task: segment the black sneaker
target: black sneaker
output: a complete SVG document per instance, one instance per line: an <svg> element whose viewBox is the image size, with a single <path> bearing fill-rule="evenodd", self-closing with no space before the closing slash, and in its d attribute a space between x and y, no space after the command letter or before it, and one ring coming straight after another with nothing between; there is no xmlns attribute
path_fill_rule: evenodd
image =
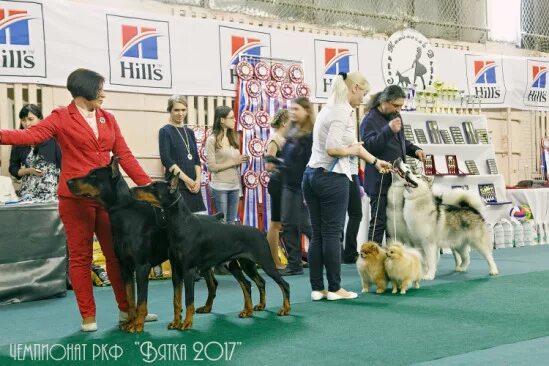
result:
<svg viewBox="0 0 549 366"><path fill-rule="evenodd" d="M301 275L303 274L303 270L302 269L298 270L292 270L288 268L283 268L285 269L279 270L279 273L283 276Z"/></svg>
<svg viewBox="0 0 549 366"><path fill-rule="evenodd" d="M343 256L342 259L342 263L347 264L355 264L358 258L358 254L351 256Z"/></svg>

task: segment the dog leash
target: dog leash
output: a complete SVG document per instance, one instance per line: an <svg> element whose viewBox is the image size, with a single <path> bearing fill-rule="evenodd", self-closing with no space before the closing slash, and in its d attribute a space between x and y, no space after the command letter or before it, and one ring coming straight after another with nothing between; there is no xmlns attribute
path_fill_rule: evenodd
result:
<svg viewBox="0 0 549 366"><path fill-rule="evenodd" d="M371 235L371 241L373 241L377 219L379 207L379 201L383 187L382 185L383 183L384 174L381 174L380 188L379 190L376 207L376 211L374 217L374 223Z"/></svg>

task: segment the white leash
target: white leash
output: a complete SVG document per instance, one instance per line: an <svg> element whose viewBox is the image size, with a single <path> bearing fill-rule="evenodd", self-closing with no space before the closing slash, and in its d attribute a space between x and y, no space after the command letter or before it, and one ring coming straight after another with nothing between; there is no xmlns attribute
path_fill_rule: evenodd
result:
<svg viewBox="0 0 549 366"><path fill-rule="evenodd" d="M371 241L373 241L377 219L379 207L379 200L381 195L383 179L384 178L384 174L381 175L380 189L378 195L376 207L376 210L374 218L374 223L371 235Z"/></svg>
<svg viewBox="0 0 549 366"><path fill-rule="evenodd" d="M392 192L393 210L394 217L393 221L394 225L394 230L395 238L392 239L396 239L397 235L396 226L396 210L395 197L395 193L394 188ZM392 173L392 179L391 186L394 182L394 177Z"/></svg>

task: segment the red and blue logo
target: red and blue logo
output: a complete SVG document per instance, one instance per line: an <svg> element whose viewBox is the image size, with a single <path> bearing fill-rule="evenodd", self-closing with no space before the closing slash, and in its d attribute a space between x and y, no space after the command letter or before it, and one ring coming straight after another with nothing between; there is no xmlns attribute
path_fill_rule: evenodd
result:
<svg viewBox="0 0 549 366"><path fill-rule="evenodd" d="M343 48L325 48L324 52L324 56L325 74L332 75L336 75L341 72L350 72L350 54L349 49Z"/></svg>
<svg viewBox="0 0 549 366"><path fill-rule="evenodd" d="M530 85L534 88L545 88L546 86L546 77L547 73L546 66L532 66L532 85Z"/></svg>
<svg viewBox="0 0 549 366"><path fill-rule="evenodd" d="M474 60L474 66L475 84L497 84L496 75L496 68L497 64L492 60Z"/></svg>
<svg viewBox="0 0 549 366"><path fill-rule="evenodd" d="M157 38L160 36L156 29L151 27L136 26L130 25L122 25L122 47L121 56L125 57L156 60L158 59L158 49Z"/></svg>
<svg viewBox="0 0 549 366"><path fill-rule="evenodd" d="M256 56L261 56L261 50L262 44L260 40L256 38L250 37L234 36L234 34L231 38L231 64L237 64L239 60L238 59L240 54L244 54Z"/></svg>
<svg viewBox="0 0 549 366"><path fill-rule="evenodd" d="M30 45L29 26L29 20L32 18L26 10L20 10L0 8L0 44L13 45Z"/></svg>

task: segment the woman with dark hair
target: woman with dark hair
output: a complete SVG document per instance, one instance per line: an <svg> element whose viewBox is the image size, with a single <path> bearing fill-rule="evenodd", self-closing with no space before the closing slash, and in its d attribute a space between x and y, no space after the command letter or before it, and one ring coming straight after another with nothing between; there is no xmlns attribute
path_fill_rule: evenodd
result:
<svg viewBox="0 0 549 366"><path fill-rule="evenodd" d="M210 191L213 198L215 211L224 213L226 223L234 224L237 219L238 203L241 189L240 182L240 173L239 169L240 165L248 160L248 157L239 153L239 139L234 129L235 123L233 110L227 106L219 106L215 109L214 118L213 131L206 141L206 160L208 169L211 173L210 186Z"/></svg>
<svg viewBox="0 0 549 366"><path fill-rule="evenodd" d="M18 195L22 201L28 201L43 202L57 200L57 189L59 178L61 163L61 151L54 138L33 146L15 146L11 149L9 170L11 175L16 178L21 180L21 186L18 192ZM39 123L43 118L41 110L37 105L31 104L27 104L19 111L20 129L28 129Z"/></svg>
<svg viewBox="0 0 549 366"><path fill-rule="evenodd" d="M282 155L284 162L284 168L282 172L282 237L288 253L288 266L279 272L283 275L299 275L303 273L302 254L300 235L301 231L311 237L311 227L308 210L304 202L302 187L303 174L311 154L312 138L312 133L314 122L314 113L312 104L307 97L299 97L292 100L290 108L290 117L291 125L286 135L286 142L284 146Z"/></svg>
<svg viewBox="0 0 549 366"><path fill-rule="evenodd" d="M334 300L344 300L357 298L357 294L341 287L341 234L343 230L348 203L349 189L349 182L358 171L359 158L381 170L390 169L390 164L374 156L357 143L356 130L355 108L359 106L369 89L369 83L363 75L357 72L341 73L335 78L328 102L318 115L314 126L312 152L303 179L303 190L309 211L313 232L308 254L311 286L311 300L316 301L323 299ZM324 267L328 283L328 290L324 284Z"/></svg>
<svg viewBox="0 0 549 366"><path fill-rule="evenodd" d="M280 239L280 233L282 229L281 216L281 209L282 181L280 169L272 163L266 162L265 169L270 173L270 177L268 185L268 190L271 200L271 214L267 236L272 256L278 270L285 267L279 258L278 251ZM279 109L273 118L271 126L274 130L271 134L266 144L265 157L269 156L278 158L282 158L282 149L286 140L285 136L289 125L289 113L287 109Z"/></svg>
<svg viewBox="0 0 549 366"><path fill-rule="evenodd" d="M398 85L391 85L371 97L367 107L369 111L360 125L361 138L366 149L380 158L391 162L399 158L405 159L407 155L423 160L425 156L425 152L405 138L402 126L402 119L399 113L404 103L405 93ZM368 238L381 244L385 233L386 222L387 193L392 181L391 177L385 177L382 181L382 176L373 166L366 166L364 188L370 199L371 215Z"/></svg>
<svg viewBox="0 0 549 366"><path fill-rule="evenodd" d="M96 311L90 274L92 259L92 244L94 232L99 240L103 254L106 258L107 270L119 309L119 321L128 320L128 301L118 262L114 252L110 220L107 212L97 201L75 196L68 190L67 181L72 178L86 175L91 169L107 165L111 159L111 153L118 156L121 166L137 185L149 184L151 180L143 170L129 149L122 135L114 116L101 108L105 95L103 89L104 77L94 71L86 69L77 69L70 74L67 80L67 87L74 100L66 107L56 109L40 123L29 129L21 130L0 130L0 143L11 145L36 145L55 137L62 153L62 165L58 189L60 217L64 225L69 255L69 275L82 318L81 331L88 332L97 330ZM157 320L155 314L148 314L145 321Z"/></svg>
<svg viewBox="0 0 549 366"><path fill-rule="evenodd" d="M185 126L187 111L187 102L184 96L174 95L168 99L168 103L167 110L170 114L169 123L162 127L159 132L159 148L161 161L165 169L165 176L167 180L171 174L175 174L179 173L179 178L184 184L179 184L179 189L186 204L193 213L198 212L206 211L200 190L202 173L201 164L198 154L198 148L193 130Z"/></svg>

